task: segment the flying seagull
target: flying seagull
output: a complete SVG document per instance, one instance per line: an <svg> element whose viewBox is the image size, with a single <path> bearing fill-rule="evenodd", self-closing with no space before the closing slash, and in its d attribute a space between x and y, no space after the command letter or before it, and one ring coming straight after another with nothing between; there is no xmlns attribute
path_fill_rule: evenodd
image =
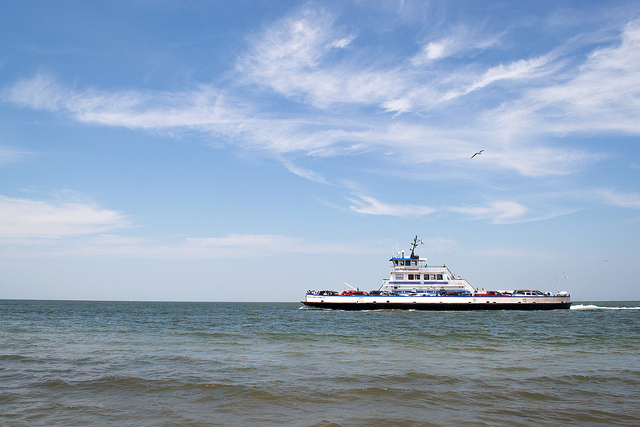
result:
<svg viewBox="0 0 640 427"><path fill-rule="evenodd" d="M471 158L472 159L476 156L482 154L482 152L485 150L480 149L482 150L480 150L472 155Z"/></svg>

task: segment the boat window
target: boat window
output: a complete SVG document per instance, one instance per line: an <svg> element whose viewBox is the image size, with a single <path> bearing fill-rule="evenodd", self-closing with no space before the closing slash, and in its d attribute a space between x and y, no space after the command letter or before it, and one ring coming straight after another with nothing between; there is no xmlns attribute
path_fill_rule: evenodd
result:
<svg viewBox="0 0 640 427"><path fill-rule="evenodd" d="M437 276L437 280L443 280L443 276L442 274L438 274Z"/></svg>

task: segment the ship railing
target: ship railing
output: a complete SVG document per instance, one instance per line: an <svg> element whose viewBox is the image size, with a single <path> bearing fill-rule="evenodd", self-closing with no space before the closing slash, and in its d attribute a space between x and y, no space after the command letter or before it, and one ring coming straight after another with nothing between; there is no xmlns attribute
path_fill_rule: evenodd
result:
<svg viewBox="0 0 640 427"><path fill-rule="evenodd" d="M444 271L448 271L448 268L445 266L425 266L423 270L430 273L432 272L436 273L440 273Z"/></svg>
<svg viewBox="0 0 640 427"><path fill-rule="evenodd" d="M413 271L420 270L420 272L433 273L437 273L450 272L450 270L445 266L396 266L392 266L392 271Z"/></svg>
<svg viewBox="0 0 640 427"><path fill-rule="evenodd" d="M449 282L453 285L460 286L472 292L476 291L476 289L465 279L454 279Z"/></svg>

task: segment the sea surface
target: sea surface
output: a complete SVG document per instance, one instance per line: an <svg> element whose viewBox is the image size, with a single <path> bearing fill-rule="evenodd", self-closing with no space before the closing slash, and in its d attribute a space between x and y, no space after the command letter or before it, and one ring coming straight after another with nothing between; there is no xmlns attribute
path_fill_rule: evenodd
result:
<svg viewBox="0 0 640 427"><path fill-rule="evenodd" d="M217 303L34 301L0 300L0 425L15 426L73 425L198 426L218 425L383 426L410 425L423 426L640 425L640 302L576 302L571 310L528 312L506 311L441 312L388 310L357 312L305 309L298 303Z"/></svg>

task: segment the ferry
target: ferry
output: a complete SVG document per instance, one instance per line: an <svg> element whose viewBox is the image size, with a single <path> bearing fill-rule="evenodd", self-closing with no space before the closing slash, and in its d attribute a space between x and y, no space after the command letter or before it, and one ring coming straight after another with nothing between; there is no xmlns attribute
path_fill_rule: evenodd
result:
<svg viewBox="0 0 640 427"><path fill-rule="evenodd" d="M384 279L379 289L368 292L362 291L347 284L352 289L341 292L328 290L316 291L307 291L303 304L310 307L329 309L354 310L392 309L437 310L538 310L569 309L571 305L570 296L565 290L554 294L537 290L519 289L500 291L487 291L475 289L467 280L455 276L446 265L438 266L427 265L427 258L421 258L415 254L416 247L422 243L416 235L411 246L411 253L405 257L405 251L399 251L391 260L391 273L389 279Z"/></svg>

